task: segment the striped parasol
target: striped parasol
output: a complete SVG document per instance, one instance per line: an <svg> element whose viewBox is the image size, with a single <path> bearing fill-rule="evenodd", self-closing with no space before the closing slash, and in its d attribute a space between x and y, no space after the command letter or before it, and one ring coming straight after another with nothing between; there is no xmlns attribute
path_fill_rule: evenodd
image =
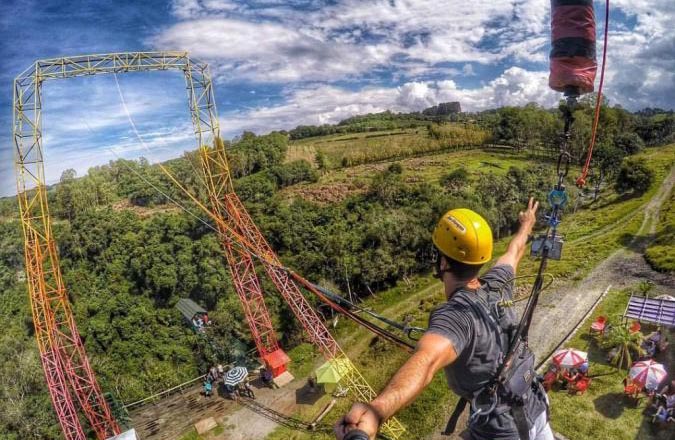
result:
<svg viewBox="0 0 675 440"><path fill-rule="evenodd" d="M560 367L567 368L574 368L578 367L582 364L587 361L587 353L576 349L570 348L562 349L558 351L554 354L552 358L552 362L556 365Z"/></svg>
<svg viewBox="0 0 675 440"><path fill-rule="evenodd" d="M651 359L645 361L641 361L634 363L629 372L629 375L633 381L649 389L656 389L660 383L664 380L667 375L667 373L663 365Z"/></svg>
<svg viewBox="0 0 675 440"><path fill-rule="evenodd" d="M241 382L248 376L248 370L244 367L238 366L233 368L227 372L224 378L224 384L234 386Z"/></svg>

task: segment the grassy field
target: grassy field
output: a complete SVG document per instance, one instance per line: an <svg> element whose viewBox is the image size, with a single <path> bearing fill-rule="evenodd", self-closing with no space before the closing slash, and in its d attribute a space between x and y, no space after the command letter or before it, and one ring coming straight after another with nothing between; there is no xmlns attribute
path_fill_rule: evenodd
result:
<svg viewBox="0 0 675 440"><path fill-rule="evenodd" d="M463 147L467 145L481 145L487 138L487 133L471 127L465 127L460 124L444 124L436 127L431 136L426 127L362 133L354 133L308 138L292 142L289 146L287 156L288 161L303 159L312 163L316 162L317 153L321 153L325 158L326 169L334 169L396 158L403 158L447 149Z"/></svg>
<svg viewBox="0 0 675 440"><path fill-rule="evenodd" d="M628 242L637 232L642 222L641 208L653 197L675 158L675 145L658 149L651 149L644 153L656 175L656 182L649 191L638 197L620 198L609 189L604 191L599 201L565 217L560 231L568 237L563 259L550 263L548 272L557 277L560 283L583 278L595 265ZM397 368L406 360L407 354L385 342L379 340L350 322L342 320L334 333L356 365L375 389L380 389ZM429 310L443 299L441 285L429 276L416 276L388 291L367 299L367 305L389 317L399 320L412 313L415 323L425 325ZM439 374L413 405L401 412L398 417L407 426L411 439L424 438L436 430L457 398L448 390L443 377ZM458 161L474 172L486 161L499 166L489 165L497 172L506 172L509 166L526 166L527 162L508 155L470 151L459 152L403 161L428 160L431 166L419 170L424 177L433 179ZM306 344L290 351L295 377L303 377L319 364L318 353ZM281 427L268 437L269 440L293 439L302 440L311 438L330 439L329 435L315 434L311 436ZM311 419L325 402L321 400L316 406L300 408L298 415L305 419ZM343 399L326 419L331 422L351 404ZM521 267L521 273L533 273L537 262L526 258ZM326 178L334 178L340 174L346 178L348 172L368 167L356 167L333 172ZM496 243L495 254L502 252L509 240L503 239ZM577 408L562 401L561 408L568 408L570 414L577 412ZM529 282L519 283L520 292L529 291ZM369 178L364 171L363 178ZM405 172L411 172L407 166Z"/></svg>
<svg viewBox="0 0 675 440"><path fill-rule="evenodd" d="M459 151L443 152L399 160L403 168L402 176L405 182L412 184L425 181L436 185L442 176L460 167L467 169L472 180L477 179L479 174L489 172L499 175L505 175L510 167L524 168L532 165L532 159L518 157L509 153L496 153L474 149ZM317 182L300 184L283 189L282 193L286 198L300 197L320 203L331 203L345 199L347 196L365 191L376 174L386 169L392 162L382 162L361 165L333 170L322 175Z"/></svg>
<svg viewBox="0 0 675 440"><path fill-rule="evenodd" d="M606 359L607 351L599 347L596 338L589 336L588 331L592 322L600 315L608 316L613 324L618 324L633 289L618 291L610 291L607 296L566 346L588 351L590 364L589 374L594 377L588 391L582 395L570 395L563 391L554 391L549 394L551 402L551 417L553 429L572 439L582 439L605 438L614 440L653 439L664 439L673 438L675 430L671 424L670 429L658 429L649 422L643 413L647 405L645 398L636 406L623 396L623 386L622 381L626 374L626 370L620 370L608 364ZM655 328L643 325L643 331L646 335ZM671 361L670 372L675 366ZM658 359L663 362L668 359Z"/></svg>

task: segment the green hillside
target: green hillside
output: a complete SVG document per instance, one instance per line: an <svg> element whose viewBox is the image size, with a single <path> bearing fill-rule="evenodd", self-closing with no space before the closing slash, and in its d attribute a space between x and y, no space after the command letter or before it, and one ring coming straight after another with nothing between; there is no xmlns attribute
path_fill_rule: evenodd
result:
<svg viewBox="0 0 675 440"><path fill-rule="evenodd" d="M281 260L308 278L342 291L377 292L381 308L412 309L418 321L423 321L430 301L406 303L407 294L429 285L430 232L435 220L448 209L462 205L477 210L490 221L501 248L516 225L517 214L530 195L544 200L554 175L552 134L559 128L554 112L530 106L521 109L509 108L477 115L434 116L382 114L350 119L326 136L311 136L312 130L257 136L247 132L228 145L235 188ZM238 339L251 347L250 336L217 238L212 230L177 207L166 196L192 208L191 203L157 167L144 161L121 160L93 168L82 178L67 170L48 194L64 277L86 348L103 389L127 403L200 375L216 354L182 322L174 306L179 299L189 297L209 309L218 340L225 346ZM565 216L565 232L571 244L564 260L552 270L560 277L578 278L636 231L640 219L633 215L649 199L675 159L675 146L644 148L641 139L632 137L647 118L609 107L600 137L598 167L606 172L596 201L589 196L578 202L575 190ZM14 198L0 200L0 365L0 437L11 439L52 439L60 436L49 401L35 344L23 270L22 239ZM365 376L378 388L405 356L379 345L357 357ZM270 295L268 305L284 346L296 355L304 349L300 327L280 298ZM419 417L417 434L428 433L438 416L428 411L435 399L452 400L439 379L414 408L401 416L408 423ZM165 163L196 196L206 202L194 153ZM630 155L630 171L644 165L654 175L646 188L615 190L614 184L625 156ZM583 107L578 114L580 133L588 127L590 107ZM578 138L571 147L576 159L581 157L584 143ZM339 336L355 331L349 326L338 328ZM576 175L576 166L566 182L571 189ZM355 355L369 347L356 344L352 349ZM263 280L265 290L273 291L269 281ZM658 233L664 236L671 230L663 226ZM573 246L581 239L589 246ZM376 362L385 368L369 369ZM300 361L295 368L308 368ZM149 183L162 189L159 194Z"/></svg>

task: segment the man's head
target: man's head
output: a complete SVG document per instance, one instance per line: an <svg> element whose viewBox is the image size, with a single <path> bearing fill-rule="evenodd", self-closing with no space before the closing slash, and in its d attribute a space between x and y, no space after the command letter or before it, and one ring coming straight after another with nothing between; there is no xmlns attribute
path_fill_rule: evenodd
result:
<svg viewBox="0 0 675 440"><path fill-rule="evenodd" d="M439 277L444 281L446 288L446 294L450 294L457 288L465 285L476 278L481 267L490 260L492 256L493 242L491 229L483 217L471 210L462 208L448 211L439 221L432 235L432 240L438 252L437 269Z"/></svg>

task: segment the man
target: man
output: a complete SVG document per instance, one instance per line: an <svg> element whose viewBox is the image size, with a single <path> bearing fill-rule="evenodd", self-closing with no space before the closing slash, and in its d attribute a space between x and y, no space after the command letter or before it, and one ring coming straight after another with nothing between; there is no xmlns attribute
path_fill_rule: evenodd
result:
<svg viewBox="0 0 675 440"><path fill-rule="evenodd" d="M371 403L355 403L347 415L334 426L337 439L341 440L351 429L360 429L374 439L381 423L412 402L430 382L437 371L444 368L450 389L469 401L492 380L508 347L500 348L504 339L494 329L495 323L490 323L488 314L480 313L474 303L494 304L502 299L510 299L513 279L518 265L526 249L528 238L535 224L538 202L530 199L526 210L519 213L520 229L507 247L507 251L483 277L478 278L479 269L492 258L492 233L486 221L479 215L468 209L451 210L442 217L433 233L433 241L439 253L437 268L439 278L443 281L448 301L435 309L430 316L429 329L418 342L415 352L393 377L383 391ZM470 424L470 438L476 440L500 439L516 440L522 437L514 420L515 410L508 404L500 403L495 410L475 423ZM520 427L526 421L529 440L554 440L547 419L547 398L536 381L520 409ZM511 309L502 309L499 319L500 329L512 328L518 324L515 314Z"/></svg>

